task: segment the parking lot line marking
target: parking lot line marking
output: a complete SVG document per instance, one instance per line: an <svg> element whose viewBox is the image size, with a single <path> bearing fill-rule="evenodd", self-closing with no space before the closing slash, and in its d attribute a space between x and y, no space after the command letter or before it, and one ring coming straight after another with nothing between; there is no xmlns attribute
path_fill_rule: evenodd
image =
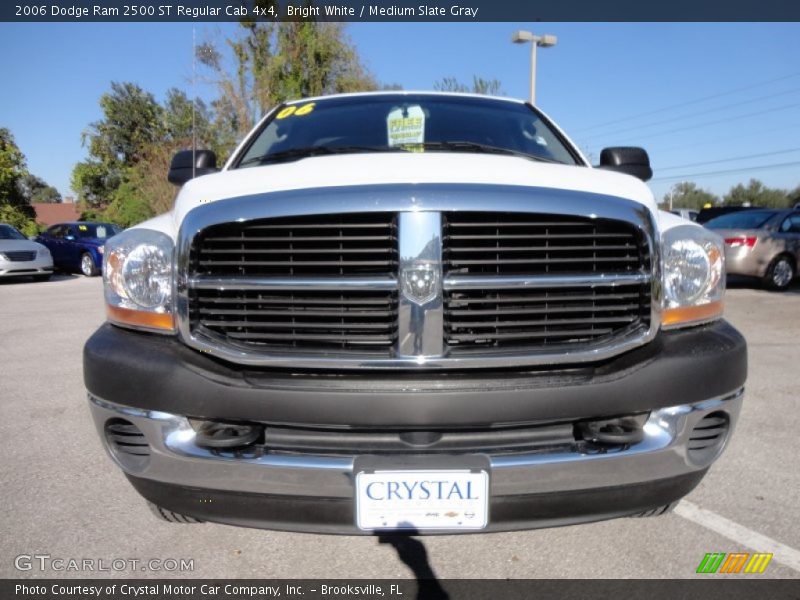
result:
<svg viewBox="0 0 800 600"><path fill-rule="evenodd" d="M677 505L674 512L678 515L736 542L759 552L773 554L773 560L800 573L800 551L732 521L715 513L684 500Z"/></svg>

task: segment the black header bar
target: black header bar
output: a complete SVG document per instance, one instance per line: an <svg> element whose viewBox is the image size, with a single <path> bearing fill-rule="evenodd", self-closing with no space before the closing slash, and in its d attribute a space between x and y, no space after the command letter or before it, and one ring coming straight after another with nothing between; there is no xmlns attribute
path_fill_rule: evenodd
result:
<svg viewBox="0 0 800 600"><path fill-rule="evenodd" d="M6 0L0 4L0 22L234 22L244 19L270 21L306 20L359 22L699 22L747 22L800 21L800 2L791 0L569 0L438 0L241 0Z"/></svg>

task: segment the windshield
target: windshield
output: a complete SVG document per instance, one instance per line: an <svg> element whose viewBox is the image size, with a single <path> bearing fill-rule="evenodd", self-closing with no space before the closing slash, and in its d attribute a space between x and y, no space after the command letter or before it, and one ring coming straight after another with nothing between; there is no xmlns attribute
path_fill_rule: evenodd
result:
<svg viewBox="0 0 800 600"><path fill-rule="evenodd" d="M79 224L77 227L77 234L79 238L87 238L106 239L112 237L122 231L119 227L109 224Z"/></svg>
<svg viewBox="0 0 800 600"><path fill-rule="evenodd" d="M4 224L0 224L0 240L26 240L27 238L15 228Z"/></svg>
<svg viewBox="0 0 800 600"><path fill-rule="evenodd" d="M527 105L498 99L418 94L390 94L384 95L335 98L293 103L284 107L259 131L237 163L238 168L298 159L316 154L401 151L424 152L481 152L520 155L530 159L574 165L578 162L553 129Z"/></svg>
<svg viewBox="0 0 800 600"><path fill-rule="evenodd" d="M705 223L706 227L712 229L756 229L761 227L771 218L777 213L773 211L746 210L723 215L712 219Z"/></svg>

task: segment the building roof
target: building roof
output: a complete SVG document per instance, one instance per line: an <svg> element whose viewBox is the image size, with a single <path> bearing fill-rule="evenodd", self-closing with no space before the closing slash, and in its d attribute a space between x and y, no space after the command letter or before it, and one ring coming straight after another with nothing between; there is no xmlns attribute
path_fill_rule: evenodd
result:
<svg viewBox="0 0 800 600"><path fill-rule="evenodd" d="M76 203L33 203L30 205L34 208L36 215L35 220L40 223L48 227L55 224L73 221L77 221L80 216L80 211Z"/></svg>

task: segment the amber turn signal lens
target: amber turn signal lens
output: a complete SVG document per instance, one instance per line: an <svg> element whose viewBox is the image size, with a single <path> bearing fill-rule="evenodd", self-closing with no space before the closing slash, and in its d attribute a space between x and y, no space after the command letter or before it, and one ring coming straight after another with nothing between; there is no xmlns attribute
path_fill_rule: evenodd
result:
<svg viewBox="0 0 800 600"><path fill-rule="evenodd" d="M683 324L689 324L709 320L719 316L723 313L723 301L716 301L710 303L693 306L672 308L665 309L662 316L662 325L668 327Z"/></svg>
<svg viewBox="0 0 800 600"><path fill-rule="evenodd" d="M111 322L126 325L155 330L160 330L173 331L175 327L172 314L140 311L106 305L107 315Z"/></svg>

